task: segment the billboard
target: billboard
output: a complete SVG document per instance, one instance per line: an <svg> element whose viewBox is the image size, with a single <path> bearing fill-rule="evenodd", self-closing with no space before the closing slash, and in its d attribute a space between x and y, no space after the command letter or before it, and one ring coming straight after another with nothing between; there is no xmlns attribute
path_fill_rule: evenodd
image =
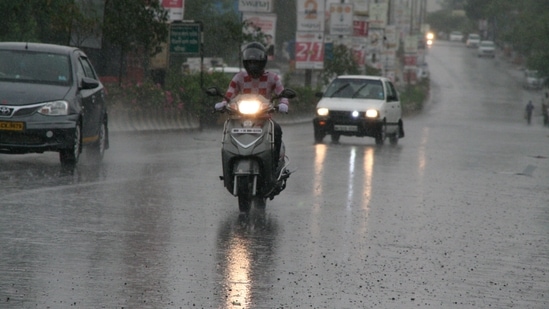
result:
<svg viewBox="0 0 549 309"><path fill-rule="evenodd" d="M238 3L238 10L241 12L259 12L268 13L272 12L273 8L273 4L274 0L239 0Z"/></svg>
<svg viewBox="0 0 549 309"><path fill-rule="evenodd" d="M161 4L164 9L168 11L168 21L179 21L183 20L184 10L184 0L162 0Z"/></svg>
<svg viewBox="0 0 549 309"><path fill-rule="evenodd" d="M325 17L325 0L297 0L297 31L311 31L322 32L324 31Z"/></svg>

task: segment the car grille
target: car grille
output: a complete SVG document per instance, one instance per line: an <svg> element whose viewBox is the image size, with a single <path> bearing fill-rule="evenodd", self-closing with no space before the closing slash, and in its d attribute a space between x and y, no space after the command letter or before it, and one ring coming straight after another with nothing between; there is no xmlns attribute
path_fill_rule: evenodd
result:
<svg viewBox="0 0 549 309"><path fill-rule="evenodd" d="M32 107L26 108L22 108L16 111L13 115L14 116L22 116L29 115L35 112L40 107L34 106Z"/></svg>
<svg viewBox="0 0 549 309"><path fill-rule="evenodd" d="M24 108L20 108L9 106L0 106L0 117L24 116L29 115L33 113L38 109L42 106L35 106Z"/></svg>
<svg viewBox="0 0 549 309"><path fill-rule="evenodd" d="M352 112L346 111L330 111L330 118L333 120L352 120L357 119L364 118L365 113L363 112L359 113L359 115L358 117L354 117L352 116Z"/></svg>

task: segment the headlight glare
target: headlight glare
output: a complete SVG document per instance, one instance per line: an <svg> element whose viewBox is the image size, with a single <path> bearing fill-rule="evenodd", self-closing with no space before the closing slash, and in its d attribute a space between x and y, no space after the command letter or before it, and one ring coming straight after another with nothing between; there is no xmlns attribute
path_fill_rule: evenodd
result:
<svg viewBox="0 0 549 309"><path fill-rule="evenodd" d="M43 115L53 116L66 115L68 114L68 103L65 101L53 101L45 104L39 108L38 113L42 114Z"/></svg>
<svg viewBox="0 0 549 309"><path fill-rule="evenodd" d="M261 106L261 102L260 101L250 100L243 100L238 103L238 108L240 113L242 114L251 115L255 114L259 111Z"/></svg>
<svg viewBox="0 0 549 309"><path fill-rule="evenodd" d="M326 108L318 108L317 110L317 114L320 116L327 116L329 114L329 110Z"/></svg>
<svg viewBox="0 0 549 309"><path fill-rule="evenodd" d="M366 117L369 118L377 118L379 115L378 111L374 109L370 109L366 111Z"/></svg>

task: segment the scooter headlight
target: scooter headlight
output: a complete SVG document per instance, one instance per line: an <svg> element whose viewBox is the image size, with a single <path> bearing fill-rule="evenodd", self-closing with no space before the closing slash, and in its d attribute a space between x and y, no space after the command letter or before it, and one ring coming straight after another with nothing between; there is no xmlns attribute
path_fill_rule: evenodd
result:
<svg viewBox="0 0 549 309"><path fill-rule="evenodd" d="M238 109L241 114L250 115L256 114L260 111L262 104L260 101L256 100L243 100L238 103Z"/></svg>

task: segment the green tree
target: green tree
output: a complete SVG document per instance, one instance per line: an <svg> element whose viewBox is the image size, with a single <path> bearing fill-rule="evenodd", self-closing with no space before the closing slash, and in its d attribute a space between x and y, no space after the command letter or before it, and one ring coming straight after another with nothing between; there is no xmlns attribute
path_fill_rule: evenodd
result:
<svg viewBox="0 0 549 309"><path fill-rule="evenodd" d="M167 11L164 10L159 1L149 1L121 0L105 0L105 9L104 21L102 29L103 38L111 44L120 49L120 58L119 83L122 79L122 65L126 56L129 52L144 53L144 57L145 69L147 69L149 57L158 53L161 49L161 43L166 41L168 36Z"/></svg>
<svg viewBox="0 0 549 309"><path fill-rule="evenodd" d="M52 0L48 1L34 0L28 0L24 1L0 1L0 40L5 41L24 41L39 42L69 45L71 35L72 27L75 21L84 19L80 11L73 0Z"/></svg>
<svg viewBox="0 0 549 309"><path fill-rule="evenodd" d="M359 74L360 72L359 67L356 62L351 50L346 46L342 44L334 45L332 58L325 60L324 65L324 70L320 74L321 79L324 84L328 84L331 79L336 76L346 74Z"/></svg>

